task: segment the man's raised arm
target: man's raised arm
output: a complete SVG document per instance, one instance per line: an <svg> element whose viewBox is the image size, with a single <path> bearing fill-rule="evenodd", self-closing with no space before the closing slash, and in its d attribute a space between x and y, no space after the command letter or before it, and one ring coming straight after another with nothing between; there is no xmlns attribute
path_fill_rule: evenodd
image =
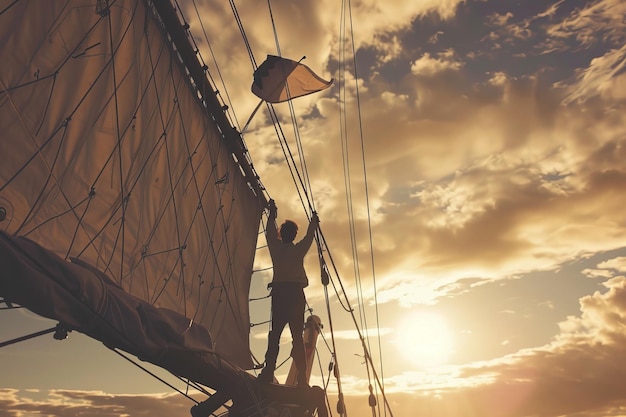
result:
<svg viewBox="0 0 626 417"><path fill-rule="evenodd" d="M278 234L276 224L277 212L277 208L273 199L268 202L269 214L266 230L267 240L271 240L275 241L278 240Z"/></svg>

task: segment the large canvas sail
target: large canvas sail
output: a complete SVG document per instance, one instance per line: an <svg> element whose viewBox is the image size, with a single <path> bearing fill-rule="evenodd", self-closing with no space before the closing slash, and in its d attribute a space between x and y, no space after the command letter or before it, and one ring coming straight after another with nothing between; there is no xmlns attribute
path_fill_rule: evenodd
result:
<svg viewBox="0 0 626 417"><path fill-rule="evenodd" d="M95 279L98 284L90 287L96 299L103 300L120 289L130 297L131 310L142 304L176 331L179 338L199 334L188 346L212 352L243 368L250 368L248 294L263 199L249 165L234 149L242 149L231 128L216 120L203 95L207 88L191 77L156 10L169 2L150 3L142 0L92 1L21 1L0 8L0 204L7 217L0 222L3 267L0 273L0 291L26 296L33 285L45 288L48 284L27 281L15 275L14 262L29 262L43 280L76 275L78 281ZM73 310L58 308L52 318L72 323L69 317ZM63 269L53 266L57 256ZM210 333L210 339L201 333L203 328ZM148 343L160 344L157 336ZM135 351L140 357L151 352ZM64 303L63 295L53 302ZM76 295L66 295L76 302Z"/></svg>

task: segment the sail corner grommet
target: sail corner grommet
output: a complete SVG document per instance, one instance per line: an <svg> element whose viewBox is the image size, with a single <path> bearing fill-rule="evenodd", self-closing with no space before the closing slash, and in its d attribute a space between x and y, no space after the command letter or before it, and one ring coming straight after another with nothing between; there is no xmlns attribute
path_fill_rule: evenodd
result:
<svg viewBox="0 0 626 417"><path fill-rule="evenodd" d="M7 215L7 211L5 207L1 206L0 207L0 221L4 221L6 219Z"/></svg>

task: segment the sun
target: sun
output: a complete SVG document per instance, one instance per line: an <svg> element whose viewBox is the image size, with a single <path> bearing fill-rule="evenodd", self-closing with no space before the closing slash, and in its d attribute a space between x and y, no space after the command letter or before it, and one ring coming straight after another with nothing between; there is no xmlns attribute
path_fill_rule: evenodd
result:
<svg viewBox="0 0 626 417"><path fill-rule="evenodd" d="M445 364L453 351L454 342L450 331L444 319L440 316L434 313L414 312L402 318L395 330L395 336L393 341L399 351L404 357L408 364L418 368L429 368Z"/></svg>

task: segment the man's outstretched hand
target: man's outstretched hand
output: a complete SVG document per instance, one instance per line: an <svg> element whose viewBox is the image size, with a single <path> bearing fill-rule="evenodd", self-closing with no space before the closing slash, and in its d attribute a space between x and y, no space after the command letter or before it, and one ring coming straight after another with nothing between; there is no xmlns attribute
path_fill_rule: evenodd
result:
<svg viewBox="0 0 626 417"><path fill-rule="evenodd" d="M277 208L274 200L272 198L268 203L268 207L270 214L276 214L277 212Z"/></svg>

